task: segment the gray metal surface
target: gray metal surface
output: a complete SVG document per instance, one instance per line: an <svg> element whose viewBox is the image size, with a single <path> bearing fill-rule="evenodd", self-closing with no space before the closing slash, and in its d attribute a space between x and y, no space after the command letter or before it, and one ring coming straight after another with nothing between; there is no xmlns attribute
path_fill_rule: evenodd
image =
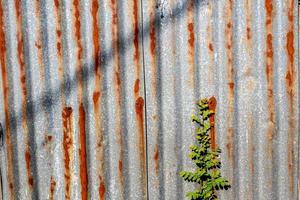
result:
<svg viewBox="0 0 300 200"><path fill-rule="evenodd" d="M298 9L296 0L89 0L0 0L0 120L4 130L3 143L0 147L1 186L3 199L184 199L184 194L193 188L191 184L183 182L178 173L183 169L192 169L193 165L188 157L188 146L193 143L193 125L189 117L195 110L195 102L201 98L215 96L217 100L216 129L217 144L222 150L222 174L230 180L232 187L229 191L220 192L220 199L297 199L298 185L298 138L299 130L298 49Z"/></svg>

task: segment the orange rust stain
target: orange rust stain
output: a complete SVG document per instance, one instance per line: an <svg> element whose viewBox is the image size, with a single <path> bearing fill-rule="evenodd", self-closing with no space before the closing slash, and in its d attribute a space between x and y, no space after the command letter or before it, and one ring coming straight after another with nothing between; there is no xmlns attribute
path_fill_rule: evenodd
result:
<svg viewBox="0 0 300 200"><path fill-rule="evenodd" d="M57 37L61 37L62 33L61 30L57 29L56 31Z"/></svg>
<svg viewBox="0 0 300 200"><path fill-rule="evenodd" d="M265 8L268 16L272 16L273 6L272 0L265 0Z"/></svg>
<svg viewBox="0 0 300 200"><path fill-rule="evenodd" d="M62 114L63 124L63 141L64 161L64 166L65 170L64 174L65 180L65 198L67 199L71 199L71 155L73 151L72 147L73 143L72 135L73 131L72 118L73 109L70 107L65 107L63 110Z"/></svg>
<svg viewBox="0 0 300 200"><path fill-rule="evenodd" d="M119 168L119 172L122 173L123 171L123 164L122 160L119 160L118 166Z"/></svg>
<svg viewBox="0 0 300 200"><path fill-rule="evenodd" d="M100 64L99 58L100 54L100 49L99 36L98 21L97 19L99 8L98 0L93 0L92 5L92 9L93 27L93 33L94 51L94 56L95 68L95 72L96 76L99 76Z"/></svg>
<svg viewBox="0 0 300 200"><path fill-rule="evenodd" d="M151 20L150 29L150 50L152 57L155 57L156 55L156 35L155 28L155 24L153 20ZM153 14L152 15L153 17Z"/></svg>
<svg viewBox="0 0 300 200"><path fill-rule="evenodd" d="M54 4L57 9L58 9L60 4L59 5L59 0L54 0Z"/></svg>
<svg viewBox="0 0 300 200"><path fill-rule="evenodd" d="M48 199L53 200L54 200L54 193L56 186L56 182L52 176L51 175L50 186L50 198Z"/></svg>
<svg viewBox="0 0 300 200"><path fill-rule="evenodd" d="M31 157L29 149L27 148L25 152L26 170L27 169L28 182L31 187L33 186L33 178L32 176L30 162L31 164Z"/></svg>
<svg viewBox="0 0 300 200"><path fill-rule="evenodd" d="M234 131L233 127L234 111L234 78L233 57L232 47L233 45L233 30L232 32L233 24L232 25L233 17L232 11L233 7L233 2L230 0L228 0L227 6L225 9L226 26L225 27L225 41L227 60L227 70L228 92L228 117L227 115L228 121L227 136L227 142L226 146L228 153L228 157L231 161L231 162L232 168L234 164L232 160L234 151L233 150Z"/></svg>
<svg viewBox="0 0 300 200"><path fill-rule="evenodd" d="M138 79L136 79L134 87L134 93L137 93L135 94L139 93L140 87L140 80Z"/></svg>
<svg viewBox="0 0 300 200"><path fill-rule="evenodd" d="M41 49L41 44L39 42L35 42L35 46L39 49Z"/></svg>
<svg viewBox="0 0 300 200"><path fill-rule="evenodd" d="M59 42L57 42L57 50L59 55L61 56L62 54L61 47L61 43Z"/></svg>
<svg viewBox="0 0 300 200"><path fill-rule="evenodd" d="M149 40L151 60L151 71L152 75L151 84L152 87L151 88L153 92L153 96L155 97L157 93L157 78L156 80L157 74L157 68L156 49L156 42L155 17L155 6L151 6L153 7L153 9L150 14L150 22L149 27L150 31L149 32L149 36L150 40Z"/></svg>
<svg viewBox="0 0 300 200"><path fill-rule="evenodd" d="M294 140L296 131L295 110L295 105L296 103L294 98L296 95L296 88L295 90L296 82L296 74L295 63L294 59L295 59L294 36L294 15L295 1L291 0L288 3L288 31L286 35L286 41L287 63L287 67L285 80L286 84L286 88L288 100L288 108L289 112L288 117L289 126L288 133L288 164L289 184L289 188L292 194L295 183L293 178L295 161L294 156L295 152L294 151Z"/></svg>
<svg viewBox="0 0 300 200"><path fill-rule="evenodd" d="M193 23L189 23L188 25L189 37L188 41L191 48L194 48L195 40L194 28L194 24Z"/></svg>
<svg viewBox="0 0 300 200"><path fill-rule="evenodd" d="M266 34L267 32L266 41L266 64L265 68L267 81L267 94L268 108L269 112L268 113L269 126L267 132L267 136L270 141L273 139L274 126L275 120L275 108L274 104L273 85L273 66L274 68L273 59L273 38L272 34L273 8L273 2L270 0L265 0L266 20ZM269 156L272 156L272 146L271 141L268 145L268 148Z"/></svg>
<svg viewBox="0 0 300 200"><path fill-rule="evenodd" d="M247 27L247 39L250 40L251 38L251 31L250 27Z"/></svg>
<svg viewBox="0 0 300 200"><path fill-rule="evenodd" d="M158 174L159 168L159 151L157 143L154 150L154 156L153 157L155 164L155 170L156 174Z"/></svg>
<svg viewBox="0 0 300 200"><path fill-rule="evenodd" d="M99 194L100 200L104 200L105 198L105 190L106 192L105 184L102 180L102 177L98 178L100 179L99 192Z"/></svg>
<svg viewBox="0 0 300 200"><path fill-rule="evenodd" d="M75 37L77 41L78 52L77 57L79 61L82 58L83 54L83 48L81 42L81 34L80 29L81 29L80 12L80 4L79 0L74 0L73 3L74 8L75 22Z"/></svg>
<svg viewBox="0 0 300 200"><path fill-rule="evenodd" d="M212 43L209 43L209 49L210 51L214 51Z"/></svg>
<svg viewBox="0 0 300 200"><path fill-rule="evenodd" d="M80 142L79 151L80 169L81 189L81 195L83 200L87 200L88 194L88 180L87 167L87 163L86 156L87 158L86 151L86 134L85 129L86 131L85 123L86 119L84 107L82 102L79 108L79 134Z"/></svg>
<svg viewBox="0 0 300 200"><path fill-rule="evenodd" d="M139 30L138 13L139 12L138 5L138 0L133 0L133 10L134 26L134 44L135 50L134 59L136 60L138 67L137 65L138 69L137 68L138 72L137 74L139 75L139 69L140 71L139 67L140 67L138 62L140 58L139 43Z"/></svg>
<svg viewBox="0 0 300 200"><path fill-rule="evenodd" d="M95 105L98 105L98 101L100 97L100 92L94 92L93 95L93 101L96 108L97 106Z"/></svg>
<svg viewBox="0 0 300 200"><path fill-rule="evenodd" d="M135 104L135 109L137 120L139 131L139 144L140 160L140 164L142 176L142 180L145 186L146 165L145 166L146 159L145 148L145 144L144 125L144 111L143 113L144 105L144 100L142 97L138 97Z"/></svg>
<svg viewBox="0 0 300 200"><path fill-rule="evenodd" d="M9 101L9 96L8 92L9 90L7 77L7 73L6 68L7 70L6 61L6 41L5 37L4 16L4 11L2 5L2 1L0 1L0 61L2 80L3 98L4 108L5 118L6 138L6 142L8 162L8 170L7 177L9 184L9 186L10 198L14 199L14 193L15 195L13 183L14 178L13 171L13 148L11 138L10 122Z"/></svg>
<svg viewBox="0 0 300 200"><path fill-rule="evenodd" d="M119 87L121 84L121 80L119 72L117 72L115 73L117 84Z"/></svg>
<svg viewBox="0 0 300 200"><path fill-rule="evenodd" d="M212 150L215 150L216 146L215 131L215 116L213 113L213 115L209 117L210 123L212 127L211 126L210 132L211 142L211 146ZM217 102L215 97L214 96L209 99L209 110L212 110L215 114Z"/></svg>
<svg viewBox="0 0 300 200"><path fill-rule="evenodd" d="M234 85L236 85L232 82L228 83L230 90L233 90L234 89Z"/></svg>

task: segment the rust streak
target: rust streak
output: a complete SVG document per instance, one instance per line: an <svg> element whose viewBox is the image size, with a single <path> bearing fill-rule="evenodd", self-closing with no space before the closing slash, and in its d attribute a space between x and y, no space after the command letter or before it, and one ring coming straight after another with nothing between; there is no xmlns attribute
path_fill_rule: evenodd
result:
<svg viewBox="0 0 300 200"><path fill-rule="evenodd" d="M143 112L144 106L144 100L142 97L138 97L135 104L135 110L138 124L139 134L139 143L140 161L140 165L142 178L141 180L143 181L143 185L146 185L145 181L146 169L146 165L145 163L146 159L145 148L145 144L144 125L144 110Z"/></svg>
<svg viewBox="0 0 300 200"><path fill-rule="evenodd" d="M195 82L195 76L194 78L195 70L195 48L195 30L193 21L194 19L194 13L193 15L194 7L194 1L189 1L188 8L188 22L187 29L189 34L188 39L188 44L189 62L189 68L190 80L189 84L192 86L194 86Z"/></svg>
<svg viewBox="0 0 300 200"><path fill-rule="evenodd" d="M62 49L62 38L61 21L60 4L60 0L54 0L55 9L56 21L56 40L57 40L56 44L58 59L59 76L62 82L63 82L63 66ZM62 103L64 104L64 99ZM63 95L63 92L62 93Z"/></svg>
<svg viewBox="0 0 300 200"><path fill-rule="evenodd" d="M153 157L155 164L155 171L158 176L159 168L159 149L157 143L154 150L154 156Z"/></svg>
<svg viewBox="0 0 300 200"><path fill-rule="evenodd" d="M115 108L116 106L116 138L117 142L120 147L119 156L119 160L123 160L124 149L123 144L121 125L121 88L120 67L120 47L119 28L118 7L117 1L115 0L111 0L110 2L110 6L112 14L112 22L113 22L111 27L112 29L112 38L113 44L112 42L113 56L113 62L115 74L114 80L116 84L115 85L116 103ZM122 191L121 193L122 197L125 192L124 179L124 173L119 171L119 177L120 187Z"/></svg>
<svg viewBox="0 0 300 200"><path fill-rule="evenodd" d="M37 29L36 33L37 37L37 41L35 43L37 47L37 49L38 61L41 72L41 75L44 79L44 75L43 58L42 48L41 31L41 25L40 21L41 17L40 6L40 1L37 0L36 2L35 9L36 17L37 21L36 19L37 26L36 24Z"/></svg>
<svg viewBox="0 0 300 200"><path fill-rule="evenodd" d="M97 160L100 162L98 169L98 176L100 177L99 188L99 195L100 199L104 199L105 197L105 184L104 186L105 181L103 177L104 177L104 168L105 170L104 161L104 155L103 136L101 116L101 63L100 59L101 55L100 43L99 39L100 35L100 26L99 28L98 23L99 5L98 0L93 0L92 3L92 9L91 9L93 29L94 56L95 74L95 89L93 95L94 109L96 129L97 142L96 153Z"/></svg>
<svg viewBox="0 0 300 200"><path fill-rule="evenodd" d="M34 182L32 175L31 166L30 168L31 162L29 148L30 144L29 143L29 136L27 120L27 98L26 81L26 77L24 49L24 44L22 30L22 23L21 6L20 1L16 0L15 3L16 14L17 22L17 54L18 62L20 66L20 77L22 92L22 127L24 131L25 139L23 140L27 141L27 145L26 143L27 148L25 151L25 158L27 174L28 178L28 182L31 190Z"/></svg>
<svg viewBox="0 0 300 200"><path fill-rule="evenodd" d="M212 53L214 51L212 43L209 43L209 49Z"/></svg>
<svg viewBox="0 0 300 200"><path fill-rule="evenodd" d="M295 1L292 0L288 1L288 31L286 35L286 42L287 62L286 81L286 88L288 100L288 108L289 112L288 117L289 126L288 133L288 148L289 146L288 155L288 165L289 183L289 187L291 194L295 184L293 179L295 161L294 156L294 141L296 130L295 110L296 100L295 101L296 91L295 87L296 85L296 73L294 57L295 55L295 49L294 44L295 40L294 33L294 9Z"/></svg>
<svg viewBox="0 0 300 200"><path fill-rule="evenodd" d="M215 116L213 113L213 115L209 117L210 123L212 127L211 127L210 131L211 145L211 149L214 150L216 149L216 145L215 128ZM214 96L209 99L209 110L213 111L214 113L216 112L216 108L217 102L215 97Z"/></svg>
<svg viewBox="0 0 300 200"><path fill-rule="evenodd" d="M51 175L50 184L50 195L49 199L52 200L54 200L54 193L56 186L56 182L52 176Z"/></svg>
<svg viewBox="0 0 300 200"><path fill-rule="evenodd" d="M86 119L84 107L82 102L79 108L79 140L79 154L80 166L80 170L81 190L81 197L83 200L87 200L88 198L88 180L87 166L86 143L86 134L85 129L86 131L85 123Z"/></svg>
<svg viewBox="0 0 300 200"><path fill-rule="evenodd" d="M266 35L267 33L266 40L266 67L265 67L267 82L268 112L268 117L269 123L268 125L267 136L270 142L268 144L268 148L269 156L272 157L272 142L275 125L275 108L274 104L273 85L273 78L274 74L273 69L274 66L273 61L273 38L272 34L273 8L273 4L271 0L265 0L266 18Z"/></svg>
<svg viewBox="0 0 300 200"><path fill-rule="evenodd" d="M233 27L232 23L233 19L232 12L233 4L232 0L228 0L226 9L225 14L226 21L225 32L225 41L227 60L227 69L228 91L228 112L227 119L228 117L227 139L227 143L226 145L228 153L228 158L230 159L232 168L234 164L233 159L234 153L233 148L234 142L233 144L234 136L233 122L234 118L234 85L235 87L234 80L233 55L232 49L233 43L233 33L232 29Z"/></svg>
<svg viewBox="0 0 300 200"><path fill-rule="evenodd" d="M140 87L140 80L138 79L136 79L134 87L134 93L137 95L139 93Z"/></svg>
<svg viewBox="0 0 300 200"><path fill-rule="evenodd" d="M105 190L106 192L105 184L102 177L100 175L99 179L100 181L99 190L99 194L100 200L104 200L105 198Z"/></svg>
<svg viewBox="0 0 300 200"><path fill-rule="evenodd" d="M137 77L141 76L140 75L140 69L141 67L139 62L140 58L139 41L139 29L138 12L139 12L138 5L138 0L133 0L133 16L134 36L134 40L133 38L135 52L134 54L134 58L136 63L136 67Z"/></svg>
<svg viewBox="0 0 300 200"><path fill-rule="evenodd" d="M65 187L65 199L71 199L71 178L72 180L71 171L71 166L73 150L72 145L73 147L73 117L72 112L73 114L73 109L70 107L65 107L63 110L62 114L63 124L63 141L64 161L64 165L65 171L64 169Z"/></svg>
<svg viewBox="0 0 300 200"><path fill-rule="evenodd" d="M153 96L156 96L157 94L157 66L156 49L156 37L155 22L155 6L153 6L153 10L150 14L150 30L149 34L150 40L150 44L151 62L151 68L152 78L151 83L152 87L151 87L153 92Z"/></svg>
<svg viewBox="0 0 300 200"><path fill-rule="evenodd" d="M4 12L2 5L2 1L0 1L0 61L2 80L3 98L5 118L6 140L7 153L8 163L7 165L8 169L7 177L9 184L9 194L11 199L15 199L15 194L13 182L14 178L13 169L13 150L11 136L10 119L9 104L9 89L7 77L6 54L6 41L5 37Z"/></svg>
<svg viewBox="0 0 300 200"><path fill-rule="evenodd" d="M31 164L31 157L29 149L29 148L28 146L25 152L26 170L27 169L28 182L31 187L33 186L33 178L32 176L30 162Z"/></svg>

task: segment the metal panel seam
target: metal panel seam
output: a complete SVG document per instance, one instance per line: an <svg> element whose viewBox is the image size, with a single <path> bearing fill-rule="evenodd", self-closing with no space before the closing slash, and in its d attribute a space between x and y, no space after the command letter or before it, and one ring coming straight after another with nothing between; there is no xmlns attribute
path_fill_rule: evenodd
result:
<svg viewBox="0 0 300 200"><path fill-rule="evenodd" d="M145 132L145 144L146 162L146 189L146 196L147 200L149 199L149 179L148 160L148 145L147 138L148 134L147 123L147 104L146 85L145 67L145 63L144 42L144 27L143 8L143 0L140 0L140 4L141 20L141 25L142 29L141 34L142 56L143 74L143 84L144 90L143 88L144 96L144 102L145 100L144 108L145 122L144 126Z"/></svg>

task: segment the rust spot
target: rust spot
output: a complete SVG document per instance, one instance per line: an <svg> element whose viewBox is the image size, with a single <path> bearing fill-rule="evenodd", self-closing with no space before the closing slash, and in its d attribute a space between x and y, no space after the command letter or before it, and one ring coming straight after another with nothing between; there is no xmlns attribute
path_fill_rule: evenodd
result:
<svg viewBox="0 0 300 200"><path fill-rule="evenodd" d="M136 79L134 87L134 93L137 93L135 94L139 93L140 85L140 80L138 79Z"/></svg>
<svg viewBox="0 0 300 200"><path fill-rule="evenodd" d="M273 6L272 0L265 0L265 8L268 16L272 16Z"/></svg>
<svg viewBox="0 0 300 200"><path fill-rule="evenodd" d="M37 42L35 42L35 46L39 49L41 49L41 44Z"/></svg>
<svg viewBox="0 0 300 200"><path fill-rule="evenodd" d="M33 186L33 178L32 176L30 162L31 164L31 157L29 149L27 148L25 152L26 170L27 169L28 182L31 187Z"/></svg>
<svg viewBox="0 0 300 200"><path fill-rule="evenodd" d="M211 126L212 124L212 128L210 129L211 145L211 149L214 150L215 150L216 146L215 131L215 115L213 115L209 117L210 122ZM215 97L213 95L209 100L209 109L213 111L215 114L217 102Z"/></svg>
<svg viewBox="0 0 300 200"><path fill-rule="evenodd" d="M85 129L86 131L85 123L86 119L84 107L82 102L79 108L79 137L80 141L79 150L80 170L81 188L81 195L83 200L87 200L88 194L88 182L87 167L87 163L86 156L87 158L86 151L86 134Z"/></svg>
<svg viewBox="0 0 300 200"><path fill-rule="evenodd" d="M154 156L153 157L155 164L155 170L156 174L158 174L159 168L159 149L157 143L154 150Z"/></svg>
<svg viewBox="0 0 300 200"><path fill-rule="evenodd" d="M188 25L189 37L188 41L191 48L194 48L195 40L194 28L194 24L193 23L189 23Z"/></svg>
<svg viewBox="0 0 300 200"><path fill-rule="evenodd" d="M230 22L228 23L227 24L227 28L230 29L232 28L232 23Z"/></svg>
<svg viewBox="0 0 300 200"><path fill-rule="evenodd" d="M61 56L62 55L61 48L61 43L59 42L57 42L57 50L59 55Z"/></svg>
<svg viewBox="0 0 300 200"><path fill-rule="evenodd" d="M99 192L99 194L100 200L104 200L105 198L105 190L106 192L105 184L102 179L102 177L98 178L100 179Z"/></svg>
<svg viewBox="0 0 300 200"><path fill-rule="evenodd" d="M72 118L73 109L70 107L65 107L63 110L62 114L63 124L63 142L64 160L64 164L65 172L64 170L65 184L65 198L67 199L71 199L71 159L73 151L72 144L73 146L73 135L72 137L73 131L73 125Z"/></svg>
<svg viewBox="0 0 300 200"><path fill-rule="evenodd" d="M250 27L247 27L247 39L250 40L251 38L251 31Z"/></svg>
<svg viewBox="0 0 300 200"><path fill-rule="evenodd" d="M3 97L4 111L5 116L6 138L6 143L8 162L7 166L8 170L7 177L9 184L9 188L10 198L14 200L14 193L15 195L13 184L14 177L13 170L13 148L11 138L10 123L9 100L9 96L8 92L9 90L7 77L7 73L6 68L7 70L6 61L6 45L5 32L4 19L5 21L4 15L4 11L2 5L2 1L0 1L0 61L2 80Z"/></svg>
<svg viewBox="0 0 300 200"><path fill-rule="evenodd" d="M234 85L236 85L232 82L228 83L230 90L233 90L234 89Z"/></svg>
<svg viewBox="0 0 300 200"><path fill-rule="evenodd" d="M145 144L144 125L144 111L143 113L144 105L144 100L142 97L138 97L135 104L135 109L137 120L139 132L139 146L140 162L140 166L143 185L146 185L145 179L146 171L146 164L145 166L146 159L145 148Z"/></svg>
<svg viewBox="0 0 300 200"><path fill-rule="evenodd" d="M266 53L268 58L269 56L272 60L273 56L273 52L272 39L272 35L270 32L267 36L267 53Z"/></svg>
<svg viewBox="0 0 300 200"><path fill-rule="evenodd" d="M209 43L209 49L210 51L214 51L212 43Z"/></svg>
<svg viewBox="0 0 300 200"><path fill-rule="evenodd" d="M57 29L56 31L57 35L57 37L61 37L62 33L61 30Z"/></svg>
<svg viewBox="0 0 300 200"><path fill-rule="evenodd" d="M118 163L119 171L121 174L123 171L123 165L122 160L119 160L119 165Z"/></svg>
<svg viewBox="0 0 300 200"><path fill-rule="evenodd" d="M117 72L115 73L117 85L120 86L121 84L121 80L119 72Z"/></svg>
<svg viewBox="0 0 300 200"><path fill-rule="evenodd" d="M50 184L50 198L48 199L53 200L54 200L54 193L56 186L56 182L52 176L51 175Z"/></svg>
<svg viewBox="0 0 300 200"><path fill-rule="evenodd" d="M94 92L93 95L93 100L95 106L96 104L97 106L98 102L100 96L100 92Z"/></svg>
<svg viewBox="0 0 300 200"><path fill-rule="evenodd" d="M59 0L54 0L54 4L57 9L59 8Z"/></svg>

